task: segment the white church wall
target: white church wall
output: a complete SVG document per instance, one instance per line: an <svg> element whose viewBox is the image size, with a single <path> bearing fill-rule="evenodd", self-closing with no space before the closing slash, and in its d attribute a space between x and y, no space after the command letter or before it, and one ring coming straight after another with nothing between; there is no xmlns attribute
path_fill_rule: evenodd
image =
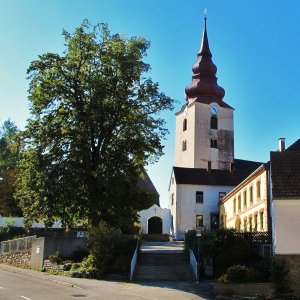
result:
<svg viewBox="0 0 300 300"><path fill-rule="evenodd" d="M176 239L184 239L184 232L187 230L196 229L196 215L203 215L203 224L209 231L211 228L211 213L219 213L219 193L222 192L228 193L234 187L222 186L194 185L177 185L176 204L177 216L173 215L174 209L172 210L172 214L175 219L176 226L174 226L175 236ZM199 203L196 203L196 191L203 191L204 199L203 204Z"/></svg>
<svg viewBox="0 0 300 300"><path fill-rule="evenodd" d="M143 210L138 213L140 218L139 217L142 228L142 230L144 234L148 234L148 220L152 217L160 217L162 220L163 224L162 228L163 234L170 234L171 222L171 214L170 210L166 208L162 208L155 204L149 208L145 210Z"/></svg>
<svg viewBox="0 0 300 300"><path fill-rule="evenodd" d="M195 127L195 103L194 103L188 106L187 113L181 112L176 115L176 132L175 139L176 137L175 146L175 166L183 167L187 167L194 168L194 153L195 153L194 149ZM187 130L183 131L183 122L186 117L187 123ZM183 142L186 141L186 150L183 151Z"/></svg>

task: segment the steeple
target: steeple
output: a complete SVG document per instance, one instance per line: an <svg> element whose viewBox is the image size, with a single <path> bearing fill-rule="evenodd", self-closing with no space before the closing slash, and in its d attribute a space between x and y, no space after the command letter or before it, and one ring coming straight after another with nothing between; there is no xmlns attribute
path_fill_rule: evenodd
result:
<svg viewBox="0 0 300 300"><path fill-rule="evenodd" d="M197 55L197 59L195 64L193 65L192 72L193 70L192 82L185 90L188 102L193 101L209 103L212 102L218 102L221 106L222 104L221 102L225 94L224 89L217 84L217 78L216 76L217 68L212 60L212 55L210 51L207 33L207 19L205 15L204 22L204 28L201 46L200 51Z"/></svg>

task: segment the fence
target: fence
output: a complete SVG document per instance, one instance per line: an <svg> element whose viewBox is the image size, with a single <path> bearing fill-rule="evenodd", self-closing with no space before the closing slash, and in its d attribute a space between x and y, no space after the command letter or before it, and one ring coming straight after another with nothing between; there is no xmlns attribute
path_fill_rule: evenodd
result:
<svg viewBox="0 0 300 300"><path fill-rule="evenodd" d="M236 237L239 237L244 239L251 243L252 244L272 244L272 233L270 232L235 232L232 234Z"/></svg>
<svg viewBox="0 0 300 300"><path fill-rule="evenodd" d="M30 250L32 245L32 240L37 237L35 236L29 236L27 237L19 238L11 240L3 241L1 243L0 254L13 252L17 252Z"/></svg>

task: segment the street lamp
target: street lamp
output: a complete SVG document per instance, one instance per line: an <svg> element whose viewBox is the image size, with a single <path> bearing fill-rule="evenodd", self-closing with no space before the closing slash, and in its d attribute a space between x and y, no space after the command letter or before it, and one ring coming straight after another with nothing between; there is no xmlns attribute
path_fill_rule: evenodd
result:
<svg viewBox="0 0 300 300"><path fill-rule="evenodd" d="M196 230L196 234L198 247L197 264L197 280L199 283L200 279L200 238L202 234L203 228L204 227L197 227Z"/></svg>

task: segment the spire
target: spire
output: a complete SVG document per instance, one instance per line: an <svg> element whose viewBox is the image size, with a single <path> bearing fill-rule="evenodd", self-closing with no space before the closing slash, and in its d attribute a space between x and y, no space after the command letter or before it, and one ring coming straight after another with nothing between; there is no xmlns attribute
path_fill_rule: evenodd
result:
<svg viewBox="0 0 300 300"><path fill-rule="evenodd" d="M201 47L199 53L199 54L204 55L206 55L212 57L212 55L210 51L208 39L207 34L207 22L206 11L205 14L204 21L205 21L203 34Z"/></svg>
<svg viewBox="0 0 300 300"><path fill-rule="evenodd" d="M193 66L192 71L193 71L192 82L185 90L188 101L189 100L200 102L214 102L212 101L221 102L225 94L224 89L217 84L217 78L216 76L217 68L212 60L212 55L209 46L207 31L207 18L205 13L204 22L204 28L201 46L199 53L198 53L196 62Z"/></svg>

